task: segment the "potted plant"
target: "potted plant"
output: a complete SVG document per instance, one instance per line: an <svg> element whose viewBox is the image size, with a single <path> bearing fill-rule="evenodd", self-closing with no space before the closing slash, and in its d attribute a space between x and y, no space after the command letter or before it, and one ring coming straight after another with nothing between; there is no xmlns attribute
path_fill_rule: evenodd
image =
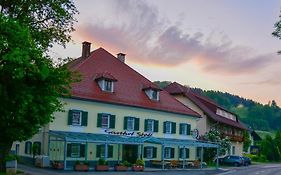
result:
<svg viewBox="0 0 281 175"><path fill-rule="evenodd" d="M84 162L76 161L74 166L74 170L77 171L88 171L89 169L89 163L88 162Z"/></svg>
<svg viewBox="0 0 281 175"><path fill-rule="evenodd" d="M108 171L109 169L108 162L102 158L101 157L98 161L98 163L95 168L96 171Z"/></svg>
<svg viewBox="0 0 281 175"><path fill-rule="evenodd" d="M52 167L55 169L59 169L60 170L64 169L64 163L58 161L54 161L53 163L52 161Z"/></svg>
<svg viewBox="0 0 281 175"><path fill-rule="evenodd" d="M144 170L144 166L145 164L144 160L140 159L137 159L135 164L132 166L132 170L135 171L143 171Z"/></svg>
<svg viewBox="0 0 281 175"><path fill-rule="evenodd" d="M117 164L114 166L114 170L117 171L127 171L129 166L131 166L131 165L128 161L124 161L124 162Z"/></svg>

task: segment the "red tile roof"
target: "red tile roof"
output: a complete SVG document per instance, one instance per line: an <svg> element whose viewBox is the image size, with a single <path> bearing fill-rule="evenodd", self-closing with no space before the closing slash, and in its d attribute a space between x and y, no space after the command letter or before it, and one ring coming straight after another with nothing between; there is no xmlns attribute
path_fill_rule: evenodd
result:
<svg viewBox="0 0 281 175"><path fill-rule="evenodd" d="M117 79L109 72L104 72L102 73L97 73L94 77L95 80L105 79L106 80L117 81Z"/></svg>
<svg viewBox="0 0 281 175"><path fill-rule="evenodd" d="M102 48L100 48L90 53L89 57L85 59L79 58L75 60L68 64L69 70L80 72L81 76L81 81L72 85L72 89L71 94L73 98L92 100L101 102L118 104L138 107L169 112L187 115L191 116L200 117L200 115L194 111L184 105L178 101L166 91L160 91L160 100L158 101L150 100L142 89L145 87L161 90L158 86L154 84L143 76L124 63L119 60L114 56ZM94 77L101 72L107 72L113 77L117 80L114 84L114 92L104 92L99 88L98 83L94 81Z"/></svg>
<svg viewBox="0 0 281 175"><path fill-rule="evenodd" d="M183 86L178 83L174 82L175 83L172 83L165 88L164 89L172 95L176 95L180 94L183 95L189 99L194 103L209 117L218 122L233 126L242 129L247 129L245 125L244 127L244 124L240 122L237 115L225 109L206 97L199 94L195 93L190 90L190 88ZM232 120L216 114L217 107L235 115L237 119L236 121Z"/></svg>

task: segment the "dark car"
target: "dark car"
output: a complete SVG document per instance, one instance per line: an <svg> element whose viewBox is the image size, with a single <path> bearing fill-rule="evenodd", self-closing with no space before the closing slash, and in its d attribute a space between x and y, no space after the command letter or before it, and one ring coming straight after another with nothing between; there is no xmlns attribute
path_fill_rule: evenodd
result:
<svg viewBox="0 0 281 175"><path fill-rule="evenodd" d="M242 159L243 157L244 163L243 161L244 165L245 166L251 165L251 159L248 157L243 156Z"/></svg>
<svg viewBox="0 0 281 175"><path fill-rule="evenodd" d="M244 165L244 160L241 156L237 156L231 155L230 156L226 156L222 158L219 159L219 163L223 165L228 165L239 166Z"/></svg>

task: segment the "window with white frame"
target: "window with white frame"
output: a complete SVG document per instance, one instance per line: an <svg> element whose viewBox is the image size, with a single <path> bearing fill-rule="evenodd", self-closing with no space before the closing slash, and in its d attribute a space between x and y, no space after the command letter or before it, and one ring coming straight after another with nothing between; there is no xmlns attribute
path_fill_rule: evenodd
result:
<svg viewBox="0 0 281 175"><path fill-rule="evenodd" d="M73 111L72 116L72 125L81 126L82 122L82 112L80 111Z"/></svg>
<svg viewBox="0 0 281 175"><path fill-rule="evenodd" d="M71 144L71 157L80 157L80 144Z"/></svg>
<svg viewBox="0 0 281 175"><path fill-rule="evenodd" d="M113 81L108 80L104 80L104 90L109 92L113 92Z"/></svg>
<svg viewBox="0 0 281 175"><path fill-rule="evenodd" d="M164 152L164 158L168 159L173 158L172 153L172 148L170 147L165 147Z"/></svg>
<svg viewBox="0 0 281 175"><path fill-rule="evenodd" d="M147 131L149 132L153 132L154 130L154 120L148 120L147 123Z"/></svg>
<svg viewBox="0 0 281 175"><path fill-rule="evenodd" d="M165 129L166 129L166 133L171 134L172 130L172 123L170 122L166 122Z"/></svg>
<svg viewBox="0 0 281 175"><path fill-rule="evenodd" d="M181 124L180 127L180 131L181 129L180 133L183 135L187 135L187 125L185 124Z"/></svg>
<svg viewBox="0 0 281 175"><path fill-rule="evenodd" d="M146 150L146 158L150 159L153 158L153 147L147 147Z"/></svg>
<svg viewBox="0 0 281 175"><path fill-rule="evenodd" d="M135 122L135 118L131 117L128 117L127 122L127 130L134 130Z"/></svg>
<svg viewBox="0 0 281 175"><path fill-rule="evenodd" d="M111 116L104 114L102 116L102 128L109 128L109 123L110 119L108 118Z"/></svg>
<svg viewBox="0 0 281 175"><path fill-rule="evenodd" d="M145 92L148 97L152 100L159 101L160 97L159 96L160 92L159 94L159 90L151 89L146 89Z"/></svg>

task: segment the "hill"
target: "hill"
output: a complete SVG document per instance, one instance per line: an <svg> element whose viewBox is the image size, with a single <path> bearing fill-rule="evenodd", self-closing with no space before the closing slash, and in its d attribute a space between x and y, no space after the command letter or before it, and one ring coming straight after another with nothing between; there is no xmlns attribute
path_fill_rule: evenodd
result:
<svg viewBox="0 0 281 175"><path fill-rule="evenodd" d="M199 93L210 98L220 105L233 112L237 114L242 122L248 125L252 128L256 130L272 131L281 130L281 109L274 100L270 101L268 104L264 105L250 99L246 99L242 97L225 92L216 91L210 90L203 90L199 88L191 88L194 92ZM154 83L158 84L162 88L163 88L172 82L166 81L155 81Z"/></svg>

